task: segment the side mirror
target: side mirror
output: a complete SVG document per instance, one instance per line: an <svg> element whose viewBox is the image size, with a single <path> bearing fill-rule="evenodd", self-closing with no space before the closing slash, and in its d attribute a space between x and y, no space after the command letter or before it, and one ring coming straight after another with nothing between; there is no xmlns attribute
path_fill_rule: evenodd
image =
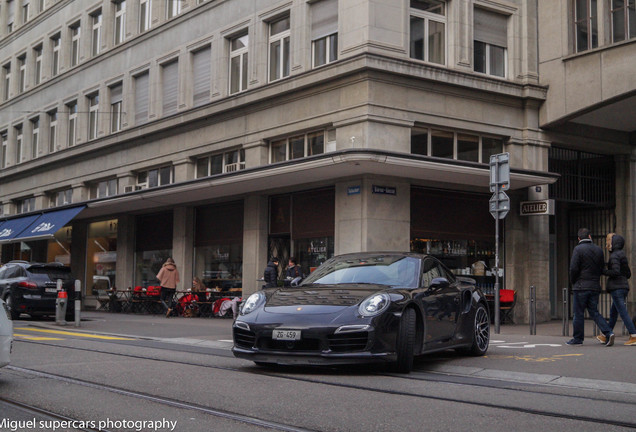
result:
<svg viewBox="0 0 636 432"><path fill-rule="evenodd" d="M446 288L450 286L450 283L446 278L440 277L433 279L430 286L430 289L439 289Z"/></svg>

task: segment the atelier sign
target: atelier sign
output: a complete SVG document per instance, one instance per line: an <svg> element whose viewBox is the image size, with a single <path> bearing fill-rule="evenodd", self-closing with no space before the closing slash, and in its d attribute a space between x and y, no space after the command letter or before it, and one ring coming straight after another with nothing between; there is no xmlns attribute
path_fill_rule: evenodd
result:
<svg viewBox="0 0 636 432"><path fill-rule="evenodd" d="M520 202L520 215L524 216L537 215L554 215L554 199L550 199L546 200L530 201Z"/></svg>
<svg viewBox="0 0 636 432"><path fill-rule="evenodd" d="M397 192L395 187L391 187L383 186L372 185L372 193L375 194L382 194L391 195L395 196Z"/></svg>

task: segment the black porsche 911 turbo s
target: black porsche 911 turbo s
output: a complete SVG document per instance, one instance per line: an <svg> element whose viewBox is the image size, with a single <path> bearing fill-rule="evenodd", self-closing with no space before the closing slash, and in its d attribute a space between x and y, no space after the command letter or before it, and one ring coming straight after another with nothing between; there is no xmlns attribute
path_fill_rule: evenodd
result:
<svg viewBox="0 0 636 432"><path fill-rule="evenodd" d="M471 355L484 355L489 347L490 327L487 301L472 279L455 276L435 257L410 253L386 252L367 252L341 255L328 260L296 287L267 288L253 294L244 301L239 315L233 325L233 352L236 357L252 360L259 365L329 365L374 362L392 362L397 371L407 373L412 369L414 356L449 349L455 349Z"/></svg>

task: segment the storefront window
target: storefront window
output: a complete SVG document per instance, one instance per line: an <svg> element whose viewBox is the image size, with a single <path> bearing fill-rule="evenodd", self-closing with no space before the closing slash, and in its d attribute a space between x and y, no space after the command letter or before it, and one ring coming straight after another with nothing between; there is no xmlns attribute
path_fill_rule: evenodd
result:
<svg viewBox="0 0 636 432"><path fill-rule="evenodd" d="M195 255L194 276L202 279L207 288L219 288L223 290L242 290L243 228L243 202L233 202L209 206L201 207L196 210L195 237Z"/></svg>
<svg viewBox="0 0 636 432"><path fill-rule="evenodd" d="M285 274L290 256L295 257L304 274L307 275L329 258L333 257L334 251L335 203L334 189L329 188L301 192L285 195L271 196L270 203L269 256L277 256L280 260L279 270L281 277Z"/></svg>
<svg viewBox="0 0 636 432"><path fill-rule="evenodd" d="M117 251L117 235L118 219L90 223L88 227L88 232L86 265L87 285L90 289L87 294L95 294L94 289L107 289L115 286Z"/></svg>
<svg viewBox="0 0 636 432"><path fill-rule="evenodd" d="M162 265L168 257L172 257L173 221L173 216L171 212L146 215L137 217L136 224L136 235L135 272L134 285L147 287L149 285L155 285L157 281L156 276ZM179 288L183 287L184 281L181 281Z"/></svg>
<svg viewBox="0 0 636 432"><path fill-rule="evenodd" d="M334 239L333 235L328 237L321 237L302 239L298 239L294 241L294 250L298 263L301 267L304 274L307 275L318 267L328 259L334 256ZM287 264L285 261L285 267Z"/></svg>
<svg viewBox="0 0 636 432"><path fill-rule="evenodd" d="M58 262L69 266L71 262L71 254L72 226L66 226L56 232L52 240L48 240L47 255L47 262Z"/></svg>
<svg viewBox="0 0 636 432"><path fill-rule="evenodd" d="M195 248L195 276L200 277L207 288L219 288L223 290L238 289L242 288L242 242L232 244L209 246L203 246Z"/></svg>

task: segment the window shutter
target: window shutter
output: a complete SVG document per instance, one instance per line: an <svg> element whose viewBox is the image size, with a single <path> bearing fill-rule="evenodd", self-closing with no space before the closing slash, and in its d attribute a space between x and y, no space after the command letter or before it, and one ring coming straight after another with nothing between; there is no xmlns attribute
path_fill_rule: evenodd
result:
<svg viewBox="0 0 636 432"><path fill-rule="evenodd" d="M110 101L111 105L122 101L122 84L117 84L117 85L110 87L110 95L111 99Z"/></svg>
<svg viewBox="0 0 636 432"><path fill-rule="evenodd" d="M208 47L194 53L193 58L194 106L199 106L209 101L210 95L211 61L211 49Z"/></svg>
<svg viewBox="0 0 636 432"><path fill-rule="evenodd" d="M475 40L502 47L507 47L507 27L508 17L505 15L489 11L483 9L475 8L474 11L474 38Z"/></svg>
<svg viewBox="0 0 636 432"><path fill-rule="evenodd" d="M142 124L147 122L149 113L148 114L149 106L149 73L145 73L135 78L135 124Z"/></svg>
<svg viewBox="0 0 636 432"><path fill-rule="evenodd" d="M312 32L311 36L312 40L316 40L337 32L338 28L338 0L323 0L319 2L311 5L311 16Z"/></svg>
<svg viewBox="0 0 636 432"><path fill-rule="evenodd" d="M163 66L163 75L162 79L163 93L162 108L163 106L163 117L177 112L178 91L178 62L174 62L170 63Z"/></svg>

